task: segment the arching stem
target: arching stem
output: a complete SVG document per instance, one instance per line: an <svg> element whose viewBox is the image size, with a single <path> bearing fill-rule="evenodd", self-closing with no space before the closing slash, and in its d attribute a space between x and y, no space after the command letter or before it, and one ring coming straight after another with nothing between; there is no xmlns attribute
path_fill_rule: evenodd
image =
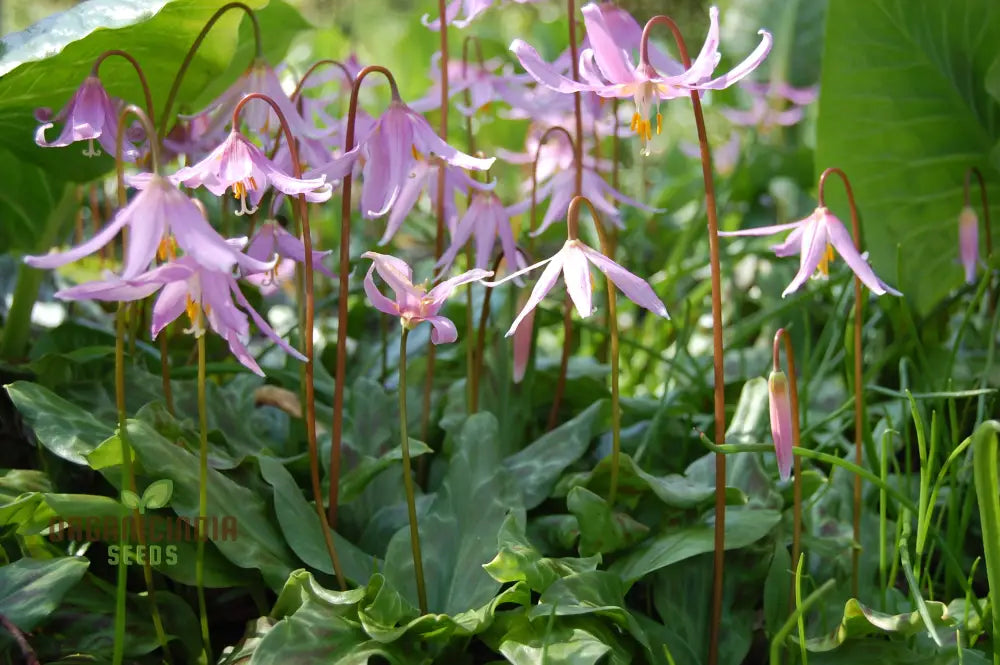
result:
<svg viewBox="0 0 1000 665"><path fill-rule="evenodd" d="M239 9L246 13L251 21L255 40L255 53L254 60L262 58L263 54L259 22L255 13L249 6L241 2L230 2L220 8L212 14L186 54L173 81L167 97L161 117L161 122L158 135L161 142L166 135L172 109L184 77L198 49L216 22L227 12L233 9Z"/></svg>
<svg viewBox="0 0 1000 665"><path fill-rule="evenodd" d="M859 467L863 465L863 430L864 422L863 399L862 335L863 327L863 286L860 278L855 275L854 284L855 297L854 318L854 370L855 462ZM854 546L852 552L852 595L857 599L859 591L859 567L861 548L861 526L862 480L860 476L855 476L853 492L853 532ZM860 224L852 188L846 175L841 169L832 167L824 170L819 178L818 191L818 206L825 206L825 183L828 175L837 174L843 181L847 194L851 217L853 239L856 249L861 252Z"/></svg>
<svg viewBox="0 0 1000 665"><path fill-rule="evenodd" d="M343 408L346 373L346 358L350 261L350 229L353 174L350 172L343 178L339 258L338 326L337 333L333 417L331 433L329 504L327 514L330 527L336 529L343 425ZM373 65L363 68L355 79L351 91L348 111L344 150L345 154L354 148L357 109L360 86L369 74L376 72L385 76L389 84L393 101L399 101L398 87L390 71L382 66ZM322 510L321 500L318 508Z"/></svg>
<svg viewBox="0 0 1000 665"><path fill-rule="evenodd" d="M118 49L114 49L103 52L96 60L92 69L92 75L99 78L99 70L103 61L112 56L118 56L128 61L135 70L144 94L145 109L150 125L155 128L155 118L151 91L143 70L136 59L130 54L125 51ZM154 142L156 136L155 131L151 134L147 134L149 141Z"/></svg>
<svg viewBox="0 0 1000 665"><path fill-rule="evenodd" d="M715 438L721 443L725 440L725 389L721 276L717 211L712 170L711 154L698 90L692 90L690 94L699 142L706 199L706 210L709 241L711 293L713 328L714 411ZM715 517L712 613L708 664L715 665L718 661L718 650L721 633L722 597L723 593L726 501L725 496L726 474L726 457L717 453L715 461ZM644 27L640 47L640 62L648 63L648 41L651 28L657 25L665 25L674 37L683 66L688 70L691 66L691 61L682 35L677 25L671 18L662 15L651 18Z"/></svg>

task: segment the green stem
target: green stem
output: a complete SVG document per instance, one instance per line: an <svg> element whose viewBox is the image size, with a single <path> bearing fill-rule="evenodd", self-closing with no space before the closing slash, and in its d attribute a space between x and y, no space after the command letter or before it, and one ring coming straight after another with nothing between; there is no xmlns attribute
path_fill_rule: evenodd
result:
<svg viewBox="0 0 1000 665"><path fill-rule="evenodd" d="M798 632L799 643L802 665L807 665L807 653L805 632L804 619L803 613L796 611L797 617L796 621ZM804 555L800 554L797 560L795 572L795 586L794 590L795 598L795 607L799 608L803 606L801 591L801 580Z"/></svg>
<svg viewBox="0 0 1000 665"><path fill-rule="evenodd" d="M18 360L24 355L30 335L31 323L31 315L45 272L22 263L18 268L17 282L0 343L0 358L10 361ZM47 219L37 247L39 253L47 251L59 236L66 222L72 219L77 205L73 185L67 184Z"/></svg>
<svg viewBox="0 0 1000 665"><path fill-rule="evenodd" d="M131 475L131 451L127 442L127 414L125 404L124 356L126 303L120 303L116 319L115 370L116 400L119 435L122 449L123 471L122 488L126 487L127 478ZM113 665L121 665L123 661L126 621L127 566L126 559L123 555L119 559L116 584L116 604L114 626ZM123 521L123 527L119 544L123 547L128 543L127 532L127 521Z"/></svg>
<svg viewBox="0 0 1000 665"><path fill-rule="evenodd" d="M782 644L787 637L796 626L800 616L804 615L822 596L827 591L834 586L836 580L830 579L815 591L800 605L796 609L777 632L771 643L769 663L772 665L778 665L780 661L779 655Z"/></svg>
<svg viewBox="0 0 1000 665"><path fill-rule="evenodd" d="M399 400L401 443L404 485L407 503L409 521L411 545L419 606L422 614L427 614L427 606L426 593L420 546L413 481L411 467L407 426L406 389L406 344L409 330L403 326L400 340L399 363Z"/></svg>
<svg viewBox="0 0 1000 665"><path fill-rule="evenodd" d="M1000 422L990 419L979 426L973 436L974 460L974 478L980 513L992 619L992 644L994 665L1000 665L1000 602L1000 495L1000 482L998 478L997 464L998 432L1000 432Z"/></svg>
<svg viewBox="0 0 1000 665"><path fill-rule="evenodd" d="M206 346L205 335L201 334L197 339L198 365L197 395L198 403L200 439L199 472L199 504L198 537L196 557L196 582L199 610L201 634L207 662L212 662L207 610L204 589L204 572L205 526L207 519L208 434L206 391Z"/></svg>

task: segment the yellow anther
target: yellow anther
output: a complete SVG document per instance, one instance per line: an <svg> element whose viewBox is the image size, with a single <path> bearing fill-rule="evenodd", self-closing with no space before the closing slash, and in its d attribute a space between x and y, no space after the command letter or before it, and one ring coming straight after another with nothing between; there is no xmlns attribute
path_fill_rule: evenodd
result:
<svg viewBox="0 0 1000 665"><path fill-rule="evenodd" d="M828 243L823 255L818 264L818 269L821 274L825 276L829 276L829 263L835 259L833 247Z"/></svg>
<svg viewBox="0 0 1000 665"><path fill-rule="evenodd" d="M249 189L254 191L258 188L254 177L250 176L248 180L249 182Z"/></svg>
<svg viewBox="0 0 1000 665"><path fill-rule="evenodd" d="M186 303L185 310L193 326L197 326L199 323L199 308L197 303L188 295L186 297Z"/></svg>
<svg viewBox="0 0 1000 665"><path fill-rule="evenodd" d="M245 197L246 193L246 189L243 182L241 181L233 184L232 188L233 190L233 194L235 199L241 199Z"/></svg>
<svg viewBox="0 0 1000 665"><path fill-rule="evenodd" d="M419 161L424 159L423 155L416 148L415 144L411 144L411 151L412 155L415 159Z"/></svg>
<svg viewBox="0 0 1000 665"><path fill-rule="evenodd" d="M658 112L656 115L656 134L659 135L661 134L662 126L662 114Z"/></svg>
<svg viewBox="0 0 1000 665"><path fill-rule="evenodd" d="M641 118L640 114L637 111L633 116L630 126L630 130L634 132L638 132L638 128Z"/></svg>
<svg viewBox="0 0 1000 665"><path fill-rule="evenodd" d="M157 251L157 256L160 261L173 260L177 258L177 244L175 238L171 235L167 235L161 239Z"/></svg>

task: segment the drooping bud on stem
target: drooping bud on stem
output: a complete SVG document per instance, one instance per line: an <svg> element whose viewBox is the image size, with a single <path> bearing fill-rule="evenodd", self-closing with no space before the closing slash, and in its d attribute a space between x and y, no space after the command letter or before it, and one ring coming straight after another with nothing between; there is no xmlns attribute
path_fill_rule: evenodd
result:
<svg viewBox="0 0 1000 665"><path fill-rule="evenodd" d="M782 480L788 480L791 472L793 453L792 411L787 377L781 370L771 370L768 381L768 392L770 411L770 424L778 463L779 473Z"/></svg>
<svg viewBox="0 0 1000 665"><path fill-rule="evenodd" d="M978 217L974 209L967 205L962 208L959 218L959 241L960 259L965 272L965 279L968 284L975 284L975 274L979 256Z"/></svg>

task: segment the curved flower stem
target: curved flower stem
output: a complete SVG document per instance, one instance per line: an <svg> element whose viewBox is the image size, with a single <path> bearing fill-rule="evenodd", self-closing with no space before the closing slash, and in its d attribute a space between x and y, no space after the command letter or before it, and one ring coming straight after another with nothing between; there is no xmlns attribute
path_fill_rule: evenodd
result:
<svg viewBox="0 0 1000 665"><path fill-rule="evenodd" d="M115 386L120 444L122 449L123 478L120 487L136 491L136 484L132 460L132 451L128 440L124 364L127 308L128 304L120 303L116 323L115 368ZM159 153L152 123L143 110L134 105L127 105L118 116L115 152L117 174L119 206L124 205L125 198L124 175L124 164L122 157L125 122L133 114L143 126L150 139L153 173L159 173ZM168 642L156 599L156 594L151 565L147 558L143 564L144 579L151 605L153 625L166 661L172 662ZM123 646L125 623L126 568L124 561L119 569L115 631L114 663L119 664L125 653L119 651ZM165 395L170 395L169 390L170 375L168 366L162 378L165 388ZM135 529L139 545L145 545L145 535L141 529ZM127 543L127 534L122 534L123 543ZM138 524L138 510L133 512ZM123 256L126 241L123 237Z"/></svg>
<svg viewBox="0 0 1000 665"><path fill-rule="evenodd" d="M353 86L354 79L347 67L340 61L333 59L320 59L311 65L305 72L299 80L289 99L294 103L300 95L308 78L322 66L335 66L342 72L344 76L349 88Z"/></svg>
<svg viewBox="0 0 1000 665"><path fill-rule="evenodd" d="M338 321L337 334L333 415L331 434L329 502L327 517L330 527L336 529L340 473L340 458L343 424L343 407L345 382L350 262L350 228L353 173L349 172L344 178L342 184L342 194L339 263ZM398 87L390 71L382 66L373 65L364 67L355 79L351 91L347 119L344 153L354 149L356 119L360 86L369 73L378 72L387 78L394 101L399 99ZM318 510L322 510L322 501L318 501Z"/></svg>
<svg viewBox="0 0 1000 665"><path fill-rule="evenodd" d="M970 175L975 175L978 181L981 194L981 204L983 211L983 218L987 258L987 270L992 270L991 264L993 252L992 229L990 218L990 211L985 182L980 170L976 167L970 167L965 173L963 193L965 206L969 206ZM989 292L988 303L988 312L991 318L996 306L992 275L990 275L987 282Z"/></svg>
<svg viewBox="0 0 1000 665"><path fill-rule="evenodd" d="M406 495L410 533L411 545L419 607L422 615L428 612L418 528L413 481L411 467L407 428L406 385L406 344L409 330L404 326L401 333L399 356L399 400L401 443L404 486Z"/></svg>
<svg viewBox="0 0 1000 665"><path fill-rule="evenodd" d="M198 368L197 391L199 422L199 491L198 536L195 571L201 633L204 651L208 662L212 662L207 606L204 591L204 555L206 535L205 530L207 519L208 436L206 389L206 351L205 334L200 334L197 339Z"/></svg>
<svg viewBox="0 0 1000 665"><path fill-rule="evenodd" d="M863 369L862 365L863 293L861 280L855 275L854 284L855 299L854 318L854 369L855 462L859 467L863 465L863 428L864 424L863 405ZM860 476L855 476L853 492L853 534L854 544L852 552L852 595L857 599L859 588L859 566L861 547L861 528L862 480ZM851 217L853 239L856 249L861 253L861 242L859 218L851 185L845 173L840 168L832 167L824 170L819 178L818 189L818 206L825 206L824 190L827 177L832 174L838 175L843 181L847 194Z"/></svg>
<svg viewBox="0 0 1000 665"><path fill-rule="evenodd" d="M789 336L784 328L779 328L775 333L773 345L773 365L774 371L780 371L779 348L783 341L788 368L788 377L791 409L792 413L792 442L793 448L800 445L800 418L795 360L793 347ZM792 561L798 561L801 549L802 509L801 458L795 454L794 459L793 498L793 528ZM791 589L790 596L795 592Z"/></svg>
<svg viewBox="0 0 1000 665"><path fill-rule="evenodd" d="M534 254L534 235L537 219L537 167L541 149L550 135L557 132L563 134L569 143L574 155L574 161L577 166L577 171L581 172L577 143L568 130L561 126L551 126L541 135L532 164L531 188L531 202L528 233L529 254ZM567 296L564 303L564 315L563 319L564 339L559 372L555 391L547 425L547 430L554 429L556 422L564 391L572 338L572 331L571 318L572 304Z"/></svg>
<svg viewBox="0 0 1000 665"><path fill-rule="evenodd" d="M441 18L440 25L440 83L441 89L440 100L439 133L441 140L447 143L449 94L449 71L448 26L445 20L447 0L438 0L438 6ZM437 184L437 199L435 209L436 222L434 262L438 262L444 250L445 218L445 202L447 163L441 159L439 166ZM431 344L427 357L427 366L424 385L422 414L421 419L421 439L427 442L429 435L429 425L431 398L436 357L436 346Z"/></svg>
<svg viewBox="0 0 1000 665"><path fill-rule="evenodd" d="M724 443L725 429L725 390L721 272L717 214L711 156L700 98L698 91L692 90L690 95L699 141L705 191L710 260L711 297L713 329L714 409L715 436L720 443ZM708 665L716 665L718 658L718 646L720 638L724 568L726 457L717 453L715 463L715 514L712 618L709 645ZM682 35L677 25L671 18L662 15L651 18L644 27L640 47L640 62L648 62L648 39L651 28L655 25L665 25L671 32L675 40L682 63L686 69L691 68L691 61Z"/></svg>
<svg viewBox="0 0 1000 665"><path fill-rule="evenodd" d="M611 386L612 430L612 456L608 502L609 507L614 508L618 485L620 450L619 356L619 340L616 310L616 294L615 287L611 280L606 278L608 306L608 322L610 334ZM578 233L578 218L580 204L586 204L589 209L599 237L602 253L609 257L612 250L607 233L597 211L587 197L575 196L569 203L567 215L567 231L569 240L576 240Z"/></svg>
<svg viewBox="0 0 1000 665"><path fill-rule="evenodd" d="M195 54L213 26L228 11L234 9L240 9L250 18L253 28L255 44L255 53L254 60L262 58L263 54L259 22L254 11L247 5L241 2L230 2L218 9L208 20L186 54L169 90L162 114L158 137L161 142L166 135L171 112L183 78L192 61Z"/></svg>
<svg viewBox="0 0 1000 665"><path fill-rule="evenodd" d="M305 294L305 308L301 331L303 342L303 354L306 358L305 369L305 417L314 499L326 546L340 588L346 590L346 583L332 537L331 527L327 522L323 507L323 499L319 476L319 464L316 428L313 333L315 312L313 250L307 203L304 194L298 194L295 211L304 247L303 265ZM302 167L299 159L297 145L280 107L267 95L254 92L243 97L233 110L232 125L237 128L240 112L249 101L256 99L266 102L277 115L283 134L288 145L295 179L302 179Z"/></svg>
<svg viewBox="0 0 1000 665"><path fill-rule="evenodd" d="M92 75L98 77L101 64L109 57L114 56L118 56L123 58L129 62L135 70L144 94L145 110L151 125L155 126L155 117L151 92L143 70L136 59L130 54L123 50L117 49L113 49L103 52L96 60L92 69ZM147 135L152 144L156 135L155 131Z"/></svg>

